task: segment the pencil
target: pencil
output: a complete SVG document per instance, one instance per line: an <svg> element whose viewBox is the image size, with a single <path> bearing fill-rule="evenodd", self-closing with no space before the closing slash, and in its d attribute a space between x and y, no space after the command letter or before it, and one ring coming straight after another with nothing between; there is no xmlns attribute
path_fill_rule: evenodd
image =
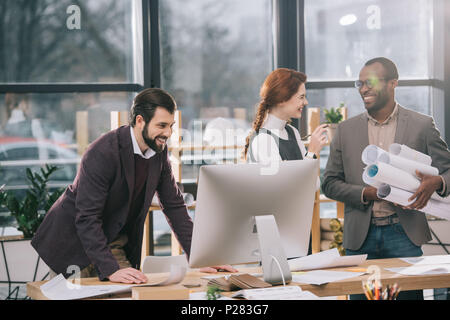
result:
<svg viewBox="0 0 450 320"><path fill-rule="evenodd" d="M367 289L367 287L363 282L362 286L364 293L367 298L367 300L372 300Z"/></svg>
<svg viewBox="0 0 450 320"><path fill-rule="evenodd" d="M393 300L396 300L399 293L401 289L400 286L396 291L395 296Z"/></svg>
<svg viewBox="0 0 450 320"><path fill-rule="evenodd" d="M395 283L391 289L390 296L390 300L394 300L394 296L398 287L397 283Z"/></svg>

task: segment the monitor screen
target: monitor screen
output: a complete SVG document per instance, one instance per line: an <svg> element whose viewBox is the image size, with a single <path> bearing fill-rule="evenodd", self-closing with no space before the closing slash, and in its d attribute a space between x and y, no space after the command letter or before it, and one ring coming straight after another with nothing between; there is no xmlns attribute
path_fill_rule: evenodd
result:
<svg viewBox="0 0 450 320"><path fill-rule="evenodd" d="M215 265L255 263L261 261L259 249L258 235L255 225L255 216L273 215L277 224L282 245L287 258L299 257L307 255L310 236L313 208L319 170L318 160L279 161L276 170L264 170L266 166L259 164L240 164L208 165L202 166L200 170L192 242L189 263L190 267L195 268Z"/></svg>

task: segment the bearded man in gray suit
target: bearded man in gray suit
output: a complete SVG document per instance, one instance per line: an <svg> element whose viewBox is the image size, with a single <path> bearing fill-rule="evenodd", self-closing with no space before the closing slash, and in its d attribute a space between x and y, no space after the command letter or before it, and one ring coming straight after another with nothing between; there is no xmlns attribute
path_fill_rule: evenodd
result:
<svg viewBox="0 0 450 320"><path fill-rule="evenodd" d="M340 123L330 148L330 154L326 168L322 189L327 197L345 203L344 245L347 255L368 254L368 259L376 259L418 256L422 255L421 245L431 240L430 230L424 213L418 211L425 206L434 192L447 197L450 192L450 153L447 145L441 138L432 118L423 114L402 107L395 101L395 89L398 84L398 72L394 63L386 58L380 57L368 61L362 69L355 84L363 100L366 109L364 113ZM420 187L410 200L414 202L407 207L401 207L377 198L377 189L364 184L362 177L364 166L360 156L367 145L373 144L387 151L391 143L400 143L432 157L432 166L439 168L439 176L431 176L417 172L417 176L421 181ZM401 293L397 299L423 299L422 291L407 291ZM362 296L350 296L356 299Z"/></svg>

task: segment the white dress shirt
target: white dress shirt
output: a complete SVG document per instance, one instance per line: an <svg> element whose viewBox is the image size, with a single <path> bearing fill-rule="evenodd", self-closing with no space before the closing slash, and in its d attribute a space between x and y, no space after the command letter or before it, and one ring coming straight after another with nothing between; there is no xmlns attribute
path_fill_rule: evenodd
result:
<svg viewBox="0 0 450 320"><path fill-rule="evenodd" d="M142 152L138 144L135 136L134 133L133 127L130 126L131 136L133 147L134 154L137 154L141 156L141 157L145 159L149 159L157 153L153 150L154 149L149 148L146 150L144 154Z"/></svg>

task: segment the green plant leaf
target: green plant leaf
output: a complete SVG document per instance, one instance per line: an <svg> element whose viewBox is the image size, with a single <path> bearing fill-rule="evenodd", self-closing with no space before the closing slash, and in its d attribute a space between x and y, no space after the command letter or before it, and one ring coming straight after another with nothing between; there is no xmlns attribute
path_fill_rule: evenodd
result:
<svg viewBox="0 0 450 320"><path fill-rule="evenodd" d="M221 291L223 291L216 286L208 286L207 293L207 300L216 300L221 297Z"/></svg>
<svg viewBox="0 0 450 320"><path fill-rule="evenodd" d="M28 179L28 180L32 181L34 180L33 175L31 169L27 168L26 169L26 175Z"/></svg>
<svg viewBox="0 0 450 320"><path fill-rule="evenodd" d="M63 193L64 189L58 189L51 193L48 189L47 184L51 175L60 168L46 164L45 169L41 168L40 172L33 173L28 167L26 170L26 175L29 183L25 198L20 202L13 193L9 192L5 194L0 192L0 205L2 204L10 211L12 216L14 216L17 222L19 230L23 232L25 238L32 238L45 216L47 212L58 198Z"/></svg>
<svg viewBox="0 0 450 320"><path fill-rule="evenodd" d="M324 109L324 112L327 124L328 123L338 123L342 121L343 117L343 116L340 111L340 108L336 108L336 109L333 107L329 109Z"/></svg>

